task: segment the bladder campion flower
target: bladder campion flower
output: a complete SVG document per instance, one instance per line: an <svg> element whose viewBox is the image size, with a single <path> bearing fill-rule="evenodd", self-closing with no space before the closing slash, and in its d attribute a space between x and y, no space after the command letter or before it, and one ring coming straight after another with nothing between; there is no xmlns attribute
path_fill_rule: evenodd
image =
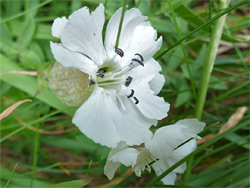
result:
<svg viewBox="0 0 250 188"><path fill-rule="evenodd" d="M169 109L169 104L165 102L163 98L156 96L162 88L164 81L164 77L160 74L161 68L158 62L154 60L152 56L159 50L162 44L162 36L157 40L157 33L138 9L133 8L125 12L118 48L115 48L116 39L121 16L122 8L118 9L109 21L107 26L104 43L102 37L102 31L105 20L103 4L100 4L91 14L86 6L76 11L67 19L64 17L55 19L52 28L52 35L60 39L62 43L55 43L51 42L51 48L54 56L57 62L54 66L50 74L49 85L52 91L67 105L79 107L73 118L73 123L78 126L83 133L96 142L109 147L115 148L119 142L123 141L128 145L140 145L153 135L149 129L152 125L156 125L157 121L166 117Z"/></svg>
<svg viewBox="0 0 250 188"><path fill-rule="evenodd" d="M141 177L141 173L146 169L149 173L151 170L150 163L157 176L160 175L177 162L190 153L196 149L196 142L195 138L200 138L197 134L202 131L205 126L205 123L200 122L196 119L187 119L179 121L173 125L164 126L156 130L152 138L146 141L144 145L137 147L131 147L127 146L124 142L119 143L117 148L111 150L105 166L104 171L105 175L111 180L114 176L115 172L119 167L122 164L126 166L132 166L134 171L137 176ZM186 164L184 163L162 179L163 184L174 184L176 177L176 173L183 173L186 168Z"/></svg>

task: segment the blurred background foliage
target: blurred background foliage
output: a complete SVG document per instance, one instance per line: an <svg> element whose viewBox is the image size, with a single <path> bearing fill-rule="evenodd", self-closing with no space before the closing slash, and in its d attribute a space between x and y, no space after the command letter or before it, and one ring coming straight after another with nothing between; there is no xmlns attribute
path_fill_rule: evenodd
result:
<svg viewBox="0 0 250 188"><path fill-rule="evenodd" d="M107 22L115 11L123 5L122 1L116 0L48 0L44 1L36 0L1 0L1 39L0 43L1 83L1 112L16 102L29 98L33 101L24 103L6 118L1 121L1 187L80 187L84 186L99 187L145 186L153 177L147 172L140 178L136 178L130 168L122 167L114 180L110 182L103 174L103 168L110 149L96 144L85 136L71 123L72 117L76 109L63 105L49 89L47 81L50 68L55 61L50 49L49 42L59 40L51 36L51 26L55 18L69 15L74 11L84 6L88 6L93 11L100 3L104 3L105 7L106 22L103 30L104 34ZM249 106L249 16L249 4L245 4L231 11L227 16L226 22L210 81L202 121L207 123L206 130L202 132L201 136L216 134L240 106ZM180 119L194 117L195 100L192 91L186 62L180 44L162 56L157 56L163 51L176 43L179 39L168 2L163 0L127 0L128 8L137 7L145 15L164 40L162 50L156 56L162 67L166 82L160 94L171 104L171 109L167 118L159 122L158 127L173 123ZM218 142L212 143L204 150L196 155L191 165L192 171L190 176L178 176L176 186L219 187L249 187L249 111L244 115L235 125L240 127L224 135ZM172 4L181 34L184 37L219 13L217 0L173 0ZM188 61L194 81L195 89L198 90L203 65L208 53L208 45L213 27L213 23L202 28L184 41ZM240 0L231 0L229 7L235 5ZM160 181L157 186L162 186Z"/></svg>

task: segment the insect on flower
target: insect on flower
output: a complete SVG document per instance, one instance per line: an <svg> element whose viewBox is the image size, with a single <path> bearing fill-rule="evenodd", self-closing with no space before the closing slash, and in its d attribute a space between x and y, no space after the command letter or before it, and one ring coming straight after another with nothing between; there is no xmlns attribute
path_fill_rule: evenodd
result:
<svg viewBox="0 0 250 188"><path fill-rule="evenodd" d="M160 74L161 68L158 62L153 59L153 55L159 50L162 44L162 37L157 39L157 33L147 20L147 17L142 15L139 9L133 8L125 12L119 40L118 48L115 48L116 38L121 17L122 8L118 9L110 19L107 26L104 42L102 36L103 27L105 20L103 4L100 4L91 14L88 8L84 7L74 12L68 19L65 17L55 19L52 28L52 35L60 39L60 43L55 43L51 42L51 50L57 62L54 66L50 74L49 85L52 91L67 105L79 107L73 118L73 123L87 136L96 142L109 147L115 148L119 142L123 141L128 145L138 145L144 142L151 136L150 127L157 124L157 120L160 120L167 116L169 109L169 104L165 102L163 98L157 96L161 89L165 81L163 75Z"/></svg>

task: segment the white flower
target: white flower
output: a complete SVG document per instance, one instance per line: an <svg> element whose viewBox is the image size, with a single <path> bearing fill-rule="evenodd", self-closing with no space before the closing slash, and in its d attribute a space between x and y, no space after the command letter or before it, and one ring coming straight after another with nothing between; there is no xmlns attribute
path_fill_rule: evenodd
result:
<svg viewBox="0 0 250 188"><path fill-rule="evenodd" d="M115 172L119 167L122 164L126 166L132 166L135 173L139 178L145 169L150 172L151 169L149 164L153 162L152 167L158 176L160 175L177 162L190 153L196 149L196 142L195 138L201 138L197 134L202 131L205 126L205 123L200 122L196 119L186 119L179 121L173 125L166 126L158 129L150 140L146 141L144 146L133 148L127 146L124 142L120 143L117 148L111 150L104 169L104 174L111 180L114 176ZM174 184L176 177L176 173L183 173L186 168L186 164L184 163L162 179L163 184ZM189 141L187 140L192 139Z"/></svg>
<svg viewBox="0 0 250 188"><path fill-rule="evenodd" d="M109 147L115 148L119 142L123 141L128 145L138 145L146 141L152 134L149 129L151 125L156 125L157 121L166 117L169 110L169 104L165 102L163 98L156 96L160 91L165 81L163 76L159 72L162 70L158 62L154 60L152 56L160 49L162 42L162 36L157 41L157 33L138 9L133 8L125 12L118 48L115 49L116 38L121 17L122 8L116 11L109 21L107 26L104 43L102 37L103 27L105 19L104 12L104 7L102 3L91 14L86 6L76 11L67 19L64 17L55 19L52 28L52 35L61 39L61 43L55 43L51 42L51 48L54 56L57 62L51 72L49 83L51 90L65 103L72 106L80 106L73 118L73 123L76 124L83 133L96 142Z"/></svg>

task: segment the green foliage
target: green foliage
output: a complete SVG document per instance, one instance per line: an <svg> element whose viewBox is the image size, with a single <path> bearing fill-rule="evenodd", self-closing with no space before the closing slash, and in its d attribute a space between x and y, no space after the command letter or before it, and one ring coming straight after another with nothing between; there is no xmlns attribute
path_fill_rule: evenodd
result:
<svg viewBox="0 0 250 188"><path fill-rule="evenodd" d="M11 105L21 100L31 99L33 103L25 103L14 111L10 116L2 120L0 128L1 134L1 187L81 187L85 186L126 187L164 186L154 174L143 173L142 178L138 178L127 168L121 167L120 172L113 181L109 182L103 174L103 170L109 149L93 142L80 132L71 122L76 108L66 106L49 90L47 80L51 64L55 62L49 46L50 41L59 42L51 34L51 24L56 17L68 16L74 11L83 6L88 6L93 11L99 3L104 3L106 8L105 13L107 22L118 8L123 6L122 1L110 0L71 0L55 1L23 0L17 1L1 0L0 43L0 72L6 73L0 76L1 103L0 108L2 112ZM202 120L207 123L207 128L201 133L202 137L218 133L221 126L225 124L238 107L249 106L249 25L248 0L232 1L226 9L219 11L217 1L210 1L176 0L172 2L172 13L168 1L138 0L127 0L128 9L134 7L139 8L157 31L159 36L163 36L163 47L155 56L162 67L162 72L166 81L160 95L171 104L171 110L167 119L160 121L158 127L173 123L180 119L194 117L194 111L196 103L193 90L197 91L201 85L202 68L209 52L208 45L215 21L227 12L227 20L223 30L222 39L209 82ZM200 146L196 150L172 167L173 168L193 157L192 170L189 177L178 176L176 185L168 187L249 187L249 182L249 114L244 116L235 127ZM34 76L20 73L24 71L29 72L37 72L39 76ZM9 71L20 71L15 73Z"/></svg>

